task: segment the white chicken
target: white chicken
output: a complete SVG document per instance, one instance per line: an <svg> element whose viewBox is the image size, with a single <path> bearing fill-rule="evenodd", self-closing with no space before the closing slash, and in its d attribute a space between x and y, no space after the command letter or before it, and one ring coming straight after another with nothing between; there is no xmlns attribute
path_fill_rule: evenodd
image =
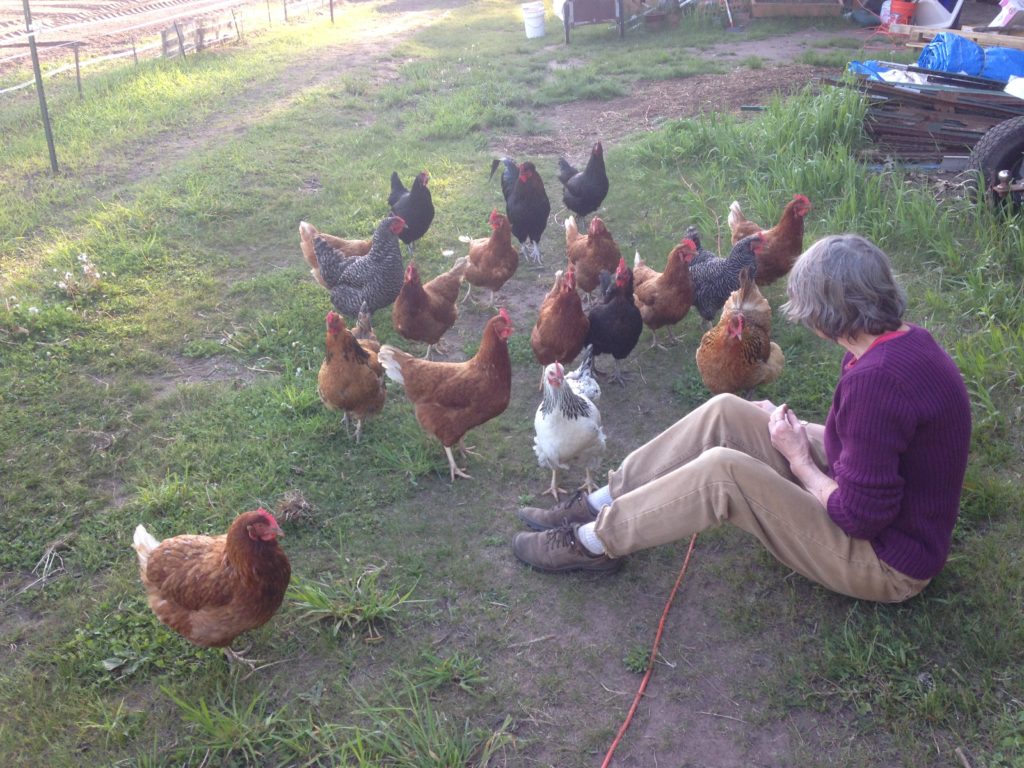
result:
<svg viewBox="0 0 1024 768"><path fill-rule="evenodd" d="M566 469L574 462L582 463L586 468L586 482L579 488L593 491L597 487L591 476L591 470L605 449L606 439L602 426L600 412L589 397L577 393L572 385L568 385L562 365L556 361L545 367L543 385L543 399L536 412L534 422L535 431L534 450L540 466L550 468L552 473L550 489L546 490L558 501L559 493L567 492L558 486L558 469Z"/></svg>

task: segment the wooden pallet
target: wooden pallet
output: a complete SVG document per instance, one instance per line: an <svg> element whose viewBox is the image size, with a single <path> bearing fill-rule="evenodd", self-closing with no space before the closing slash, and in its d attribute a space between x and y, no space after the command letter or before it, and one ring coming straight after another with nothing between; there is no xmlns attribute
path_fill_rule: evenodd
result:
<svg viewBox="0 0 1024 768"><path fill-rule="evenodd" d="M919 48L923 47L939 33L948 31L971 40L984 47L1000 47L1024 50L1024 36L1011 34L983 33L964 29L960 30L948 30L900 24L893 24L888 27L889 34L908 36L907 45L911 47Z"/></svg>

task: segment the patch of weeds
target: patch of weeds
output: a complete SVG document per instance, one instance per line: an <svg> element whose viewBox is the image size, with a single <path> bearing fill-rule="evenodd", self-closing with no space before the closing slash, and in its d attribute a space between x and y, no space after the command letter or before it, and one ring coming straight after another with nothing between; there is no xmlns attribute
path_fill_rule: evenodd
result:
<svg viewBox="0 0 1024 768"><path fill-rule="evenodd" d="M758 70L764 68L764 61L760 56L753 55L742 58L739 63L740 65L752 70Z"/></svg>
<svg viewBox="0 0 1024 768"><path fill-rule="evenodd" d="M286 596L299 607L301 620L316 624L325 624L332 636L338 637L344 630L355 634L357 630L364 633L365 642L377 642L383 639L381 631L384 625L397 621L405 607L414 602L411 597L416 585L406 590L395 583L385 587L381 580L384 566L368 566L355 574L341 574L336 577L329 572L320 580L310 580L293 577Z"/></svg>
<svg viewBox="0 0 1024 768"><path fill-rule="evenodd" d="M427 651L423 655L423 665L410 674L410 681L417 687L432 691L448 685L453 685L468 693L475 693L477 687L481 686L488 680L484 673L485 667L483 662L479 657L466 654L460 651L455 651L445 659Z"/></svg>
<svg viewBox="0 0 1024 768"><path fill-rule="evenodd" d="M651 653L649 648L640 644L631 646L623 660L627 670L635 674L642 674L646 672L649 666Z"/></svg>
<svg viewBox="0 0 1024 768"><path fill-rule="evenodd" d="M76 629L73 637L59 646L53 653L53 658L62 676L76 681L85 686L108 687L140 673L157 671L175 676L195 673L218 655L215 651L195 647L159 623L140 596L101 605L95 617L84 627Z"/></svg>

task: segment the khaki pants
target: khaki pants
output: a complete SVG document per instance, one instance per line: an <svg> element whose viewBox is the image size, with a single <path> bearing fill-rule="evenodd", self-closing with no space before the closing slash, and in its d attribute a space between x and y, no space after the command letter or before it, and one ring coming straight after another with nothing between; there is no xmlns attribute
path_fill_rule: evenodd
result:
<svg viewBox="0 0 1024 768"><path fill-rule="evenodd" d="M638 550L674 541L726 522L753 534L778 560L804 576L836 592L862 599L883 602L901 602L919 593L928 582L900 574L878 558L869 541L850 537L831 520L822 504L801 486L789 470L789 461L771 445L768 427L769 413L734 395L721 395L711 399L628 456L619 468L609 473L609 490L614 500L598 517L596 532L610 556L619 557ZM824 427L812 424L807 426L814 460L823 471L827 468L822 442Z"/></svg>

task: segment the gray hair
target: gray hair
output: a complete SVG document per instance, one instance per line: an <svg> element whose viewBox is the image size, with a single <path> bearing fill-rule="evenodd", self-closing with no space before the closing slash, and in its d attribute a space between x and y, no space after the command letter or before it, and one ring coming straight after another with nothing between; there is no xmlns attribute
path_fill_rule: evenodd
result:
<svg viewBox="0 0 1024 768"><path fill-rule="evenodd" d="M780 308L791 321L800 323L832 340L857 337L861 332L876 336L900 328L907 304L906 293L896 282L887 255L867 239L855 234L826 236L813 244L795 261L788 280L788 301Z"/></svg>

